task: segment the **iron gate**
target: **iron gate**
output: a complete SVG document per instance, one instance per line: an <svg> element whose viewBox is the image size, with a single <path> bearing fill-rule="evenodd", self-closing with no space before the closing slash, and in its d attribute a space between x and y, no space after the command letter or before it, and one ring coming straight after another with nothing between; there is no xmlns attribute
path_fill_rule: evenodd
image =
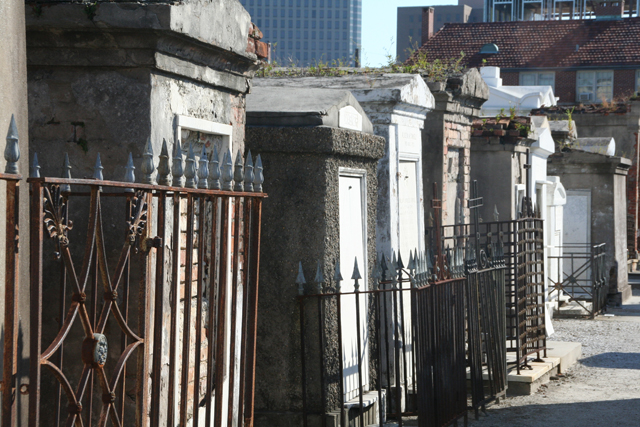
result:
<svg viewBox="0 0 640 427"><path fill-rule="evenodd" d="M104 180L99 154L92 179L72 179L69 159L65 155L64 178L41 177L36 154L29 181L31 193L30 208L30 356L29 383L18 390L14 380L16 372L16 304L6 304L5 317L2 426L17 425L14 399L18 391L29 396L29 420L20 420L20 425L51 426L199 425L200 420L209 425L253 425L258 282L263 175L259 155L254 167L250 152L244 163L239 152L234 165L228 151L221 162L215 149L210 159L204 148L198 159L190 146L187 159L177 142L171 167L165 141L157 170L158 186L152 176L156 170L150 142L144 150L142 183L136 183L130 155L124 182ZM10 166L16 164L19 152L0 179L7 181L7 298L17 298L17 193L20 177ZM85 241L76 246L77 237Z"/></svg>
<svg viewBox="0 0 640 427"><path fill-rule="evenodd" d="M560 305L564 296L568 297L569 302L575 301L584 311L586 316L593 318L605 308L608 290L605 264L606 258L606 243L594 245L583 245L577 244L560 246L561 255L549 256L549 264L555 264L556 277L548 277L554 287L549 289L549 296L555 298L557 306L556 316L562 316Z"/></svg>

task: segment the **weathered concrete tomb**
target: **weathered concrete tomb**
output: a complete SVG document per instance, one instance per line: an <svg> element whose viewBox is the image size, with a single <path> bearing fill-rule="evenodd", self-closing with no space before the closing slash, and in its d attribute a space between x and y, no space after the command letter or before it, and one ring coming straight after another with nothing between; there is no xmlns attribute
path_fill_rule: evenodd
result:
<svg viewBox="0 0 640 427"><path fill-rule="evenodd" d="M606 271L609 287L609 301L615 303L620 303L631 295L631 288L628 282L627 257L627 212L626 179L632 161L623 157L612 156L575 150L565 150L548 157L548 173L559 176L566 190L567 200L564 216L564 245L583 245L588 246L599 243L606 243Z"/></svg>
<svg viewBox="0 0 640 427"><path fill-rule="evenodd" d="M323 416L330 426L338 426L342 397L338 391L339 377L338 360L344 355L346 395L353 395L354 371L359 357L355 346L355 299L353 295L343 297L342 317L351 321L343 329L343 355L338 353L338 328L335 307L326 306L321 316L310 299L301 325L298 295L335 291L334 268L339 261L342 273L342 292L354 292L354 282L351 278L356 258L361 276L361 290L368 290L371 285L371 272L376 259L375 237L376 233L377 165L384 152L384 139L374 135L371 123L351 93L343 90L256 87L247 100L247 148L263 153L264 167L270 170L264 185L269 189L269 203L264 204L262 233L260 316L258 331L256 378L256 426L303 425L303 385L302 362L306 362L306 398L311 414L310 422L318 426ZM368 334L365 318L373 321L363 308L361 325L363 334ZM301 265L306 272L307 284L295 279ZM319 327L324 331L324 350L319 347ZM304 326L305 351L301 356L301 330ZM324 383L318 376L319 369L324 372ZM362 296L362 308L367 297ZM322 360L323 350L328 356Z"/></svg>

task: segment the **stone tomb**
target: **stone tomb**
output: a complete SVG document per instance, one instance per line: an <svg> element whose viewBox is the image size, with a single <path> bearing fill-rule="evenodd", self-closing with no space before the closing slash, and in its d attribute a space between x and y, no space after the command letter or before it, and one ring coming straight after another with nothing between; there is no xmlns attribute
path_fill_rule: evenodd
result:
<svg viewBox="0 0 640 427"><path fill-rule="evenodd" d="M308 294L318 293L316 286L311 284L318 261L328 292L334 289L333 273L336 262L340 261L343 279L341 292L354 292L354 282L351 278L356 257L361 274L360 289L367 290L371 284L371 272L376 259L375 236L376 231L377 165L384 152L384 139L373 135L371 123L351 93L343 90L272 88L256 87L247 100L246 147L262 154L265 168L273 168L264 184L269 193L269 202L263 205L262 243L256 375L255 426L302 425L302 369L298 289L295 283L300 260L310 283L302 290ZM323 315L325 345L319 348L318 315L306 310L305 328L307 379L307 402L310 412L310 425L320 425L320 414L325 414L329 426L338 426L341 402L352 399L357 390L357 349L355 345L355 295L342 296L343 346L344 378L340 378L337 359L337 314L335 305L326 304ZM368 327L375 320L369 310L361 310L362 340L371 340ZM362 349L362 359L367 360L370 349L366 343ZM339 396L338 385L343 379L345 396ZM321 383L318 374L320 366L325 374L325 384ZM361 307L367 307L367 296L361 295ZM319 357L323 352L329 356L323 360ZM370 378L366 371L362 377Z"/></svg>
<svg viewBox="0 0 640 427"><path fill-rule="evenodd" d="M609 289L609 300L614 303L621 303L631 295L631 288L628 282L627 259L627 216L626 177L632 162L626 158L574 150L566 150L548 157L548 173L559 176L566 190L566 204L564 216L564 244L574 244L589 245L606 243L606 270Z"/></svg>

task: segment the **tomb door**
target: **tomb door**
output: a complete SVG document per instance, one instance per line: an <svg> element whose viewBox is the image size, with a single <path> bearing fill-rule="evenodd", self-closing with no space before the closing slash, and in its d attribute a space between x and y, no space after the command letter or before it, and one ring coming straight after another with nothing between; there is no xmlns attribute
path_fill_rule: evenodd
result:
<svg viewBox="0 0 640 427"><path fill-rule="evenodd" d="M353 293L355 281L351 279L354 268L354 260L357 259L359 271L362 278L359 282L360 286L360 292L368 290L366 251L367 234L366 229L366 179L365 171L351 170L341 170L339 180L340 253L340 262L343 279L342 288L342 293ZM345 401L351 400L358 396L359 391L359 366L362 379L363 391L367 391L369 387L368 334L367 295L359 294L359 319L356 313L356 295L351 294L342 296L341 314L342 318L343 362L344 370L343 374ZM360 339L358 344L358 328Z"/></svg>
<svg viewBox="0 0 640 427"><path fill-rule="evenodd" d="M582 190L567 190L567 201L564 207L563 236L563 279L569 278L565 288L574 297L587 297L588 293L584 290L591 284L591 266L583 267L587 262L583 254L591 252L591 189Z"/></svg>

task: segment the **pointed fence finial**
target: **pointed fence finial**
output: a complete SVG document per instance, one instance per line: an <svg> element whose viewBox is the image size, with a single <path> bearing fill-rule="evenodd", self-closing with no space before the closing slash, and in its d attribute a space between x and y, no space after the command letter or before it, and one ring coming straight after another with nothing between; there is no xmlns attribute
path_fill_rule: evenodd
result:
<svg viewBox="0 0 640 427"><path fill-rule="evenodd" d="M376 260L372 274L372 278L374 279L374 290L378 290L382 279L382 271L380 265L380 264L377 259Z"/></svg>
<svg viewBox="0 0 640 427"><path fill-rule="evenodd" d="M102 171L104 169L101 163L101 160L100 153L97 153L96 162L94 167L94 171L93 178L97 180L104 180L103 174Z"/></svg>
<svg viewBox="0 0 640 427"><path fill-rule="evenodd" d="M401 257L401 251L399 251L398 254L397 265L397 269L399 270L404 268L405 267L403 261Z"/></svg>
<svg viewBox="0 0 640 427"><path fill-rule="evenodd" d="M186 179L185 182L185 188L196 188L196 183L195 179L197 171L195 156L193 149L193 143L189 145L188 157L187 156L184 174Z"/></svg>
<svg viewBox="0 0 640 427"><path fill-rule="evenodd" d="M214 145L211 161L209 163L209 188L211 189L220 190L220 178L221 174L219 164L219 157L216 145Z"/></svg>
<svg viewBox="0 0 640 427"><path fill-rule="evenodd" d="M355 292L359 292L360 285L359 284L359 279L363 279L359 271L357 259L357 257L355 257L354 264L354 268L351 279L355 281L354 284L354 290Z"/></svg>
<svg viewBox="0 0 640 427"><path fill-rule="evenodd" d="M41 168L38 162L38 159L37 152L34 152L33 160L30 172L30 177L36 178L40 178L40 173L39 171Z"/></svg>
<svg viewBox="0 0 640 427"><path fill-rule="evenodd" d="M317 290L318 294L322 294L324 289L323 290L324 279L322 270L322 266L320 261L317 262L317 267L316 274L314 280L316 282Z"/></svg>
<svg viewBox="0 0 640 427"><path fill-rule="evenodd" d="M302 263L300 261L299 264L299 268L297 277L295 282L298 286L298 291L299 295L304 295L304 286L306 282L303 271Z"/></svg>
<svg viewBox="0 0 640 427"><path fill-rule="evenodd" d="M4 153L4 157L6 161L5 173L10 174L19 174L18 161L20 159L19 140L17 127L14 115L12 114L6 140L6 145Z"/></svg>
<svg viewBox="0 0 640 427"><path fill-rule="evenodd" d="M493 217L494 215L494 221L497 222L499 221L499 213L497 209L497 205L494 204L494 212Z"/></svg>
<svg viewBox="0 0 640 427"><path fill-rule="evenodd" d="M148 138L144 151L143 155L143 159L141 167L142 175L142 183L154 185L155 183L153 178L153 174L155 170L155 165L154 163L152 146L150 138Z"/></svg>
<svg viewBox="0 0 640 427"><path fill-rule="evenodd" d="M415 270L416 266L416 264L414 256L413 251L410 251L410 256L409 261L407 267L410 271Z"/></svg>
<svg viewBox="0 0 640 427"><path fill-rule="evenodd" d="M62 174L62 178L69 179L71 179L71 171L72 167L71 167L69 158L68 153L65 152ZM60 191L63 192L70 192L71 190L70 185L66 184L64 184L60 186Z"/></svg>
<svg viewBox="0 0 640 427"><path fill-rule="evenodd" d="M231 191L232 189L233 171L232 158L230 150L226 150L228 151L224 155L222 169L221 173L222 177L222 190Z"/></svg>
<svg viewBox="0 0 640 427"><path fill-rule="evenodd" d="M244 169L245 174L244 177L244 192L253 192L253 185L254 175L253 168L254 170L251 152L249 149L246 159Z"/></svg>
<svg viewBox="0 0 640 427"><path fill-rule="evenodd" d="M383 254L382 254L380 266L381 268L381 280L386 282L387 278L388 266L386 260L387 257Z"/></svg>
<svg viewBox="0 0 640 427"><path fill-rule="evenodd" d="M255 175L253 183L254 185L254 191L256 192L260 192L264 191L262 185L264 181L262 161L261 162L261 157L262 156L258 155L256 161L255 167L255 171L254 173Z"/></svg>
<svg viewBox="0 0 640 427"><path fill-rule="evenodd" d="M338 259L336 263L334 278L334 280L336 284L335 288L337 293L340 293L341 287L341 282L343 279L340 268L340 260Z"/></svg>
<svg viewBox="0 0 640 427"><path fill-rule="evenodd" d="M163 138L163 142L159 159L157 180L159 185L167 186L171 186L172 182L170 175L171 175L171 172L169 164L169 157L167 143L165 138Z"/></svg>
<svg viewBox="0 0 640 427"><path fill-rule="evenodd" d="M173 183L173 187L183 187L183 175L184 173L182 152L181 143L179 139L177 139L174 148L172 167Z"/></svg>
<svg viewBox="0 0 640 427"><path fill-rule="evenodd" d="M242 158L242 154L240 150L238 150L235 163L234 172L234 179L233 177L235 183L234 187L234 191L242 192L244 189L244 168Z"/></svg>
<svg viewBox="0 0 640 427"><path fill-rule="evenodd" d="M202 150L199 161L198 176L198 188L204 189L208 189L208 182L207 180L209 172L208 169L208 163L209 163L206 151L206 148L203 144Z"/></svg>
<svg viewBox="0 0 640 427"><path fill-rule="evenodd" d="M125 168L125 172L123 181L126 182L130 183L134 183L135 181L135 175L134 173L135 167L133 162L132 153L129 153L128 160L127 164ZM133 193L134 189L132 188L128 188L124 191Z"/></svg>

